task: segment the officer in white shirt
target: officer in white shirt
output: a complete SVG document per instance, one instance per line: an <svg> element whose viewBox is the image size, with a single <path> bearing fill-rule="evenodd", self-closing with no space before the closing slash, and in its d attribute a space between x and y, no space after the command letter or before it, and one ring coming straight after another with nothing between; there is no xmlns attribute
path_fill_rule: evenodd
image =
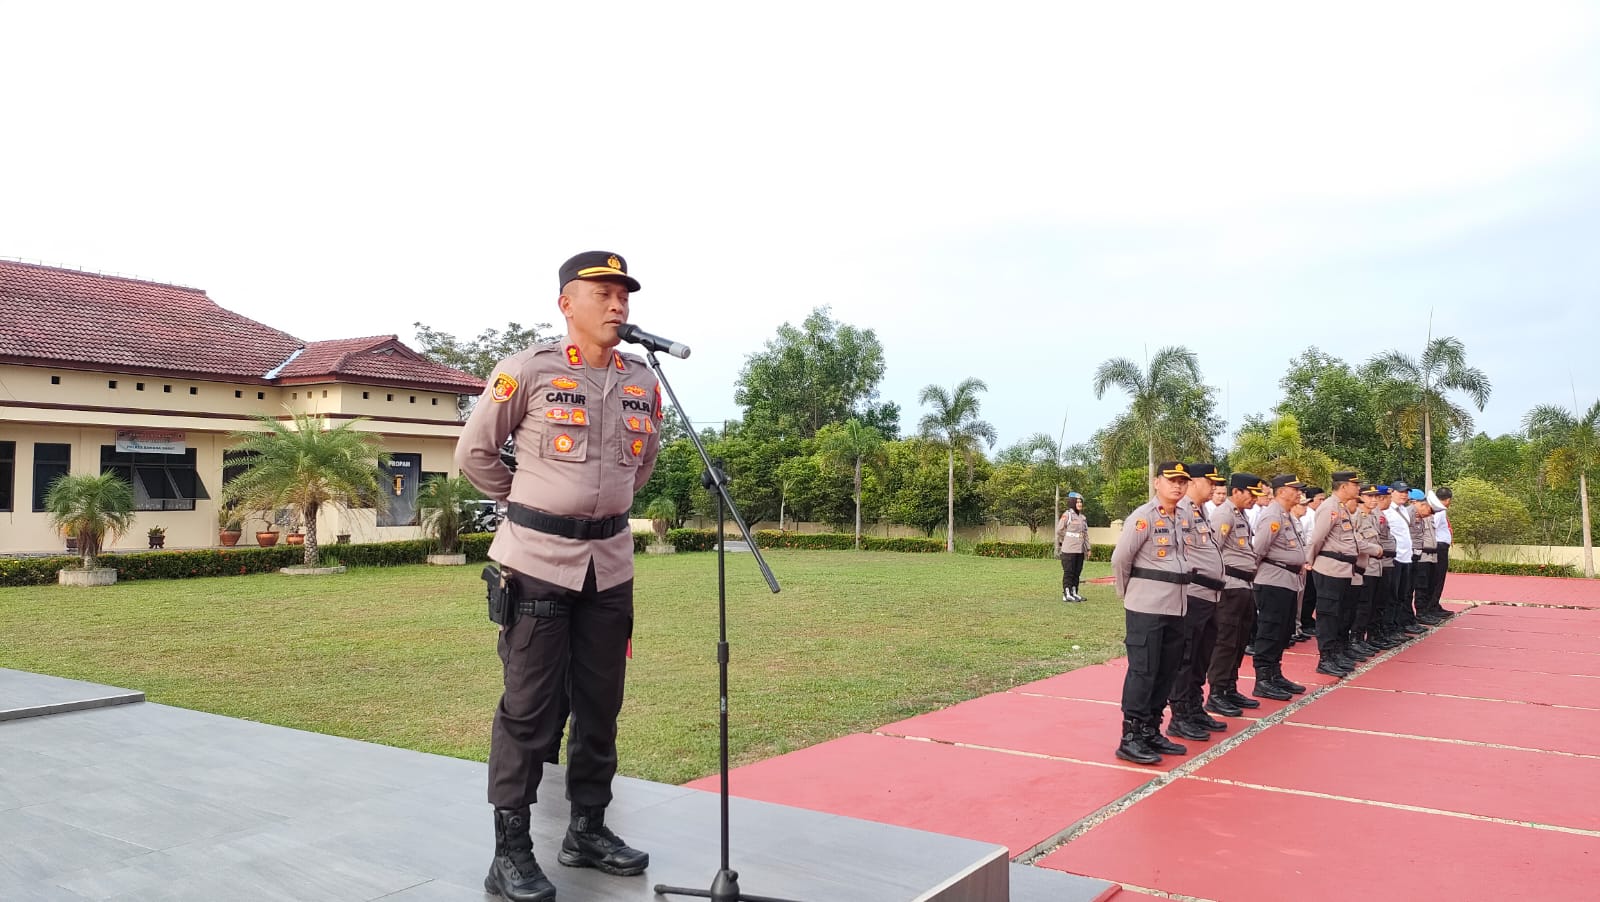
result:
<svg viewBox="0 0 1600 902"><path fill-rule="evenodd" d="M1431 586L1432 594L1431 610L1439 617L1446 618L1452 616L1452 612L1442 608L1441 601L1444 582L1448 571L1449 553L1452 541L1452 533L1448 519L1448 509L1452 503L1453 493L1449 487L1440 487L1437 491L1428 493L1428 501L1435 511L1433 519L1437 540L1437 561L1434 567Z"/></svg>
<svg viewBox="0 0 1600 902"><path fill-rule="evenodd" d="M1299 627L1292 639L1292 643L1310 640L1316 636L1316 594L1313 582L1309 577L1303 586L1299 600ZM1309 539L1312 533L1317 513L1329 495L1320 487L1308 486L1303 491L1305 498L1303 503L1305 510L1298 518L1302 534Z"/></svg>
<svg viewBox="0 0 1600 902"><path fill-rule="evenodd" d="M1407 500L1410 488L1404 480L1395 480L1390 487L1391 506L1384 513L1396 542L1395 564L1389 589L1394 594L1399 628L1407 635L1416 636L1428 631L1415 620L1415 613L1410 602L1413 585L1414 550L1410 529L1411 506Z"/></svg>

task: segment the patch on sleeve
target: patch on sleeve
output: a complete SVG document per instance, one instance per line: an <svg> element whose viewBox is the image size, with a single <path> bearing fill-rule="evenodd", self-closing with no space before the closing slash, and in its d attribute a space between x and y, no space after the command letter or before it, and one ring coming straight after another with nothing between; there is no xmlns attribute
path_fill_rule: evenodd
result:
<svg viewBox="0 0 1600 902"><path fill-rule="evenodd" d="M1148 528L1149 525L1147 520L1141 518L1136 520L1135 525L1135 529L1138 531L1142 531Z"/></svg>
<svg viewBox="0 0 1600 902"><path fill-rule="evenodd" d="M505 402L513 396L518 387L517 380L504 372L497 374L492 384L491 399L495 402Z"/></svg>
<svg viewBox="0 0 1600 902"><path fill-rule="evenodd" d="M1272 533L1276 533L1280 531L1281 527L1281 523L1277 521L1270 522L1269 528Z"/></svg>

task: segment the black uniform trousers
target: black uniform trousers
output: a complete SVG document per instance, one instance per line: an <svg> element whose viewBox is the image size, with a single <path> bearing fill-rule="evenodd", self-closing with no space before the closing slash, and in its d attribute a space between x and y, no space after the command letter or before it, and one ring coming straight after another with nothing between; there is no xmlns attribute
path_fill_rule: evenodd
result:
<svg viewBox="0 0 1600 902"><path fill-rule="evenodd" d="M1398 611L1398 604L1395 586L1399 572L1393 562L1382 570L1375 596L1374 623L1372 630L1379 634L1393 633L1397 629Z"/></svg>
<svg viewBox="0 0 1600 902"><path fill-rule="evenodd" d="M1437 613L1444 613L1441 602L1443 589L1448 570L1450 543L1438 543L1437 548L1437 562L1434 566L1432 573L1430 611Z"/></svg>
<svg viewBox="0 0 1600 902"><path fill-rule="evenodd" d="M1059 555L1063 570L1063 592L1075 591L1079 585L1084 562L1086 555L1082 553L1063 553Z"/></svg>
<svg viewBox="0 0 1600 902"><path fill-rule="evenodd" d="M1378 596L1381 575L1364 575L1362 585L1353 588L1355 599L1354 611L1350 629L1350 638L1356 641L1365 640L1369 634L1375 635L1378 631L1374 625L1374 611Z"/></svg>
<svg viewBox="0 0 1600 902"><path fill-rule="evenodd" d="M1204 702L1203 690L1218 635L1217 611L1218 603L1189 595L1184 620L1184 645L1178 670L1168 699L1175 714L1198 711Z"/></svg>
<svg viewBox="0 0 1600 902"><path fill-rule="evenodd" d="M1256 585L1254 589L1257 609L1256 633L1254 643L1253 667L1258 678L1280 675L1283 654L1294 632L1297 597L1295 590L1269 585Z"/></svg>
<svg viewBox="0 0 1600 902"><path fill-rule="evenodd" d="M1318 651L1321 658L1326 659L1338 653L1343 646L1341 635L1344 623L1343 616L1347 596L1351 592L1350 579L1330 576L1314 570L1310 575L1316 598L1316 622Z"/></svg>
<svg viewBox="0 0 1600 902"><path fill-rule="evenodd" d="M1429 613L1432 595L1432 582L1435 564L1431 562L1414 561L1411 568L1411 589L1407 602L1413 613L1413 618Z"/></svg>
<svg viewBox="0 0 1600 902"><path fill-rule="evenodd" d="M1213 694L1227 690L1236 690L1239 672L1244 656L1244 649L1253 636L1256 620L1256 602L1249 588L1227 588L1222 591L1215 618L1217 634L1207 676Z"/></svg>
<svg viewBox="0 0 1600 902"><path fill-rule="evenodd" d="M633 580L598 592L592 562L582 590L576 591L520 573L511 574L523 600L556 600L567 606L566 617L520 616L510 629L499 632L498 651L503 664L504 691L493 721L488 769L488 801L497 808L517 808L535 803L547 752L560 740L569 692L573 726L568 741L567 794L575 806L604 807L612 800L611 784L617 769L617 718L623 701L627 643L631 635L633 614Z"/></svg>
<svg viewBox="0 0 1600 902"><path fill-rule="evenodd" d="M1299 608L1299 631L1309 635L1316 635L1316 594L1312 582L1307 580L1297 597Z"/></svg>
<svg viewBox="0 0 1600 902"><path fill-rule="evenodd" d="M1185 633L1183 615L1164 615L1125 610L1126 644L1128 655L1128 669L1124 682L1121 705L1125 719L1159 728L1160 718L1182 659Z"/></svg>
<svg viewBox="0 0 1600 902"><path fill-rule="evenodd" d="M1397 630L1416 622L1411 603L1413 588L1413 563L1396 561L1389 577L1392 583L1390 590L1393 596L1393 625Z"/></svg>

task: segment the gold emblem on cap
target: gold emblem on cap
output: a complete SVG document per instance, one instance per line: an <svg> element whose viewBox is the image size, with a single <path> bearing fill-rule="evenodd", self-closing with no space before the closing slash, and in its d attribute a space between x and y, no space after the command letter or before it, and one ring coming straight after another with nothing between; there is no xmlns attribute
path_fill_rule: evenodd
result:
<svg viewBox="0 0 1600 902"><path fill-rule="evenodd" d="M616 255L610 255L607 260L607 264L610 268L620 270L622 266L621 262Z"/></svg>

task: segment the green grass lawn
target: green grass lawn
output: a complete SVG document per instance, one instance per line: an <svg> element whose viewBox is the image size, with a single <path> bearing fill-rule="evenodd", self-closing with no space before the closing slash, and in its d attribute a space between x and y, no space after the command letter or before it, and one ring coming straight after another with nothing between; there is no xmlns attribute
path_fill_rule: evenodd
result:
<svg viewBox="0 0 1600 902"><path fill-rule="evenodd" d="M39 587L0 589L0 666L141 689L157 702L482 761L487 756L490 720L500 691L493 625L486 620L478 565L461 568L358 569L334 578L293 578L276 575L129 583L93 590ZM732 746L734 764L746 763L1119 655L1123 612L1109 586L1085 586L1089 604L1062 605L1058 562L918 554L774 551L768 557L785 591L771 596L748 555L729 555ZM706 553L638 559L635 641L621 726L621 768L625 774L674 783L705 775L716 768L715 560ZM1090 563L1084 579L1106 575L1108 565Z"/></svg>

